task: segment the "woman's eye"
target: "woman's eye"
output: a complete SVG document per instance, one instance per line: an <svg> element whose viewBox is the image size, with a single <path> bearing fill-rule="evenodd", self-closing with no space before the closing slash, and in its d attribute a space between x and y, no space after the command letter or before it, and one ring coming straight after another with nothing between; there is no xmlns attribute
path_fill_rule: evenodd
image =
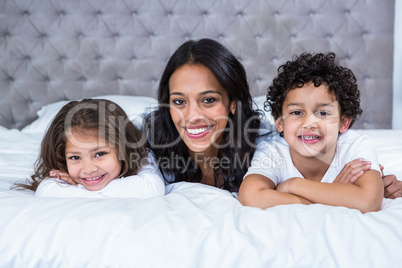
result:
<svg viewBox="0 0 402 268"><path fill-rule="evenodd" d="M74 160L80 160L80 157L78 156L70 156L69 159Z"/></svg>
<svg viewBox="0 0 402 268"><path fill-rule="evenodd" d="M173 103L176 105L183 105L184 103L184 101L179 99L175 100L173 100Z"/></svg>
<svg viewBox="0 0 402 268"><path fill-rule="evenodd" d="M202 101L205 103L209 103L207 104L215 102L216 100L217 99L210 97L212 98L206 98Z"/></svg>

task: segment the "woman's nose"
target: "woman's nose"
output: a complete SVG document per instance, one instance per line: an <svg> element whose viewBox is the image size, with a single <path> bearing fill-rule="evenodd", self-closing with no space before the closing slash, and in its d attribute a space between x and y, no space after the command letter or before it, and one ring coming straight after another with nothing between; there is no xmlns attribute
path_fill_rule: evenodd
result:
<svg viewBox="0 0 402 268"><path fill-rule="evenodd" d="M201 110L198 104L192 103L193 104L189 104L187 110L185 114L186 120L192 123L193 123L199 120L203 119L202 111Z"/></svg>

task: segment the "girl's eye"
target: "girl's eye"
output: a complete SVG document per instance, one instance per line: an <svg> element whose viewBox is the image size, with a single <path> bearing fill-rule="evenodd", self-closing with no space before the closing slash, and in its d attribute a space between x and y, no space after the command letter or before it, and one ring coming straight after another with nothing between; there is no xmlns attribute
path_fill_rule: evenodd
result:
<svg viewBox="0 0 402 268"><path fill-rule="evenodd" d="M95 156L98 157L99 157L103 156L107 154L107 152L102 152L104 151L100 152L97 152Z"/></svg>
<svg viewBox="0 0 402 268"><path fill-rule="evenodd" d="M183 105L184 103L184 101L180 99L175 99L177 100L173 100L173 103L176 105Z"/></svg>
<svg viewBox="0 0 402 268"><path fill-rule="evenodd" d="M208 104L212 103L216 101L216 99L212 97L208 98L205 98L203 101L203 102Z"/></svg>
<svg viewBox="0 0 402 268"><path fill-rule="evenodd" d="M74 160L80 160L80 157L78 156L70 156L69 159Z"/></svg>

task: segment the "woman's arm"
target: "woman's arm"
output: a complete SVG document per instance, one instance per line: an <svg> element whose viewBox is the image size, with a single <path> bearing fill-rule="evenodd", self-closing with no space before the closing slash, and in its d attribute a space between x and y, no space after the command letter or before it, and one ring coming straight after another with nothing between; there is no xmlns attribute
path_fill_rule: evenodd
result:
<svg viewBox="0 0 402 268"><path fill-rule="evenodd" d="M327 183L323 183L301 178L292 178L284 182L277 187L277 191L294 194L310 200L314 203L318 203L336 206L343 206L351 208L358 209L363 213L380 210L381 208L382 200L384 189L380 173L375 170L368 170L353 184Z"/></svg>
<svg viewBox="0 0 402 268"><path fill-rule="evenodd" d="M268 178L262 175L258 174L250 174L244 178L239 190L238 200L244 205L247 206L258 207L264 209L275 206L279 205L290 204L312 204L309 200L293 194L276 191L275 188L274 182Z"/></svg>

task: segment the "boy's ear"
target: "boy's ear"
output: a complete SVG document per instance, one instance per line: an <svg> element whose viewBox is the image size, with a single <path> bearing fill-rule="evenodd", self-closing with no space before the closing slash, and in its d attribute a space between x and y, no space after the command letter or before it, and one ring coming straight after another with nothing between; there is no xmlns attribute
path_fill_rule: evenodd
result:
<svg viewBox="0 0 402 268"><path fill-rule="evenodd" d="M352 118L347 117L343 116L341 119L339 131L341 133L345 133L348 129L352 120Z"/></svg>
<svg viewBox="0 0 402 268"><path fill-rule="evenodd" d="M280 117L279 118L275 120L275 124L276 128L278 131L279 132L283 132L283 121L282 116Z"/></svg>

